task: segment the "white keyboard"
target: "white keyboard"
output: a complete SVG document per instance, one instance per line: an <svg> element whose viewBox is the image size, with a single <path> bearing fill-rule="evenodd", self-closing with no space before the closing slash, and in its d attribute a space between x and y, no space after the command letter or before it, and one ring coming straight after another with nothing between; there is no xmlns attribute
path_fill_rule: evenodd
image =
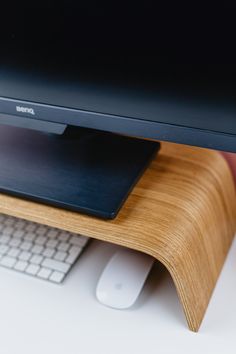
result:
<svg viewBox="0 0 236 354"><path fill-rule="evenodd" d="M13 217L0 214L0 266L24 273L38 278L48 280L55 283L61 283L82 252L89 239L88 237L83 236L64 231Z"/></svg>

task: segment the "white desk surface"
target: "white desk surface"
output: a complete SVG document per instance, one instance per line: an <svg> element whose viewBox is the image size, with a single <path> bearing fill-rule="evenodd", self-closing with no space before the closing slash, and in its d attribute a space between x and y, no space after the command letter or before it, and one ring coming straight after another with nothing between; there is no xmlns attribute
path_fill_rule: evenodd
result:
<svg viewBox="0 0 236 354"><path fill-rule="evenodd" d="M100 305L95 298L95 287L99 276L105 264L117 246L96 241L92 242L71 272L63 285L56 285L4 269L0 269L0 354L7 354L132 354L139 353L146 354L159 353L163 354L172 353L211 354L236 353L236 242L234 242L218 282L199 333L193 333L188 330L174 286L166 270L157 264L153 270L144 289L135 307L129 310L121 311L113 310Z"/></svg>

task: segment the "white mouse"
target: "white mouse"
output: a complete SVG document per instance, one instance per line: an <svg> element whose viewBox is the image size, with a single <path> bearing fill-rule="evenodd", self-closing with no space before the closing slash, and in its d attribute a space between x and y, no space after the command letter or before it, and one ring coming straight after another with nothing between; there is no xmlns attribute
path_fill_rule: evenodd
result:
<svg viewBox="0 0 236 354"><path fill-rule="evenodd" d="M151 269L154 262L154 258L143 253L127 249L124 248L114 254L106 266L99 279L96 290L96 296L99 302L106 306L118 309L125 309L131 307L137 299L144 285L146 279Z"/></svg>

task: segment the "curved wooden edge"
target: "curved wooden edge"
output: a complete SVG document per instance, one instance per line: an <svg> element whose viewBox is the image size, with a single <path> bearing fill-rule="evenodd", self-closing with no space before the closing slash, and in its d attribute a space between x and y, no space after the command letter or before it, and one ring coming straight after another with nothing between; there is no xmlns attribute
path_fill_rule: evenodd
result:
<svg viewBox="0 0 236 354"><path fill-rule="evenodd" d="M164 264L173 278L190 329L195 331L199 329L213 290L231 243L235 232L236 210L236 202L234 184L230 171L225 161L217 152L196 148L164 143L160 154L141 179L126 202L116 219L111 221L106 221L28 201L0 194L0 212L70 231L80 233L95 238L111 242L144 252L154 257Z"/></svg>

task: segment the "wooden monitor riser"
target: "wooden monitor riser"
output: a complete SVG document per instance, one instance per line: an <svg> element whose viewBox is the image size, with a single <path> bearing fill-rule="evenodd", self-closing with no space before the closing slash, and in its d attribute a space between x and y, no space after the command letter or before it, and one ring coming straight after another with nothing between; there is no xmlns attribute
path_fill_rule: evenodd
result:
<svg viewBox="0 0 236 354"><path fill-rule="evenodd" d="M163 143L161 151L157 157L152 163L134 189L115 220L109 221L102 220L84 215L0 194L0 212L66 230L83 234L93 238L111 242L141 251L151 255L164 264L173 278L190 329L194 331L198 330L205 313L209 301L233 238L236 227L236 203L234 183L228 165L219 153L209 150L167 143Z"/></svg>

